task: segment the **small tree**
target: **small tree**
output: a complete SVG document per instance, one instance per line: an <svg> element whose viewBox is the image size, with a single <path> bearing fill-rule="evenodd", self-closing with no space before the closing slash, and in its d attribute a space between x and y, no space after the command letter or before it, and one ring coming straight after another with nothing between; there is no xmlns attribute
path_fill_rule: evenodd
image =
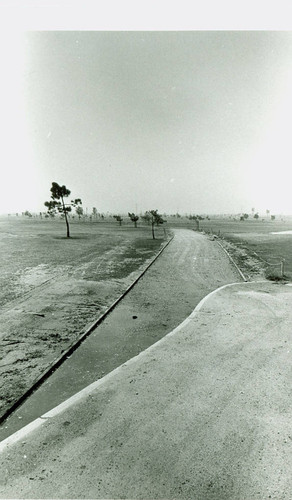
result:
<svg viewBox="0 0 292 500"><path fill-rule="evenodd" d="M196 229L198 232L200 228L199 227L199 221L204 219L202 218L204 217L202 217L198 215L191 215L187 218L189 218L189 220L194 220L196 225Z"/></svg>
<svg viewBox="0 0 292 500"><path fill-rule="evenodd" d="M97 216L97 211L96 207L93 207L92 211L92 215L96 220Z"/></svg>
<svg viewBox="0 0 292 500"><path fill-rule="evenodd" d="M253 217L256 219L259 219L259 214L257 213L255 213Z"/></svg>
<svg viewBox="0 0 292 500"><path fill-rule="evenodd" d="M76 214L78 215L79 221L80 219L83 214L83 209L79 204L76 208Z"/></svg>
<svg viewBox="0 0 292 500"><path fill-rule="evenodd" d="M149 219L151 223L152 229L152 236L154 240L155 238L154 228L155 224L158 226L159 224L163 224L164 222L163 218L162 218L161 214L158 213L158 210L150 210L152 211L147 211L144 215L149 214Z"/></svg>
<svg viewBox="0 0 292 500"><path fill-rule="evenodd" d="M71 201L70 203L65 203L64 198L68 197L72 192L68 189L67 189L65 185L61 186L57 182L52 182L51 193L51 197L52 201L47 201L43 204L47 207L47 211L49 215L54 216L58 211L65 219L67 230L67 236L69 239L70 235L68 217L68 213L72 211L72 206L75 207L82 204L82 202L80 198Z"/></svg>
<svg viewBox="0 0 292 500"><path fill-rule="evenodd" d="M114 215L113 217L118 221L120 226L122 225L122 220L123 220L121 216L119 215Z"/></svg>
<svg viewBox="0 0 292 500"><path fill-rule="evenodd" d="M137 221L139 220L139 216L133 213L128 213L128 215L132 222L134 222L134 227L137 228Z"/></svg>

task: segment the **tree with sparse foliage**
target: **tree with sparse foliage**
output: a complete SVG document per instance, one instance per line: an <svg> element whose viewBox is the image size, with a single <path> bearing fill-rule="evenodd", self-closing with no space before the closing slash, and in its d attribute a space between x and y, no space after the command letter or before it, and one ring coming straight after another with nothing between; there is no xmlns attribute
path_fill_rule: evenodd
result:
<svg viewBox="0 0 292 500"><path fill-rule="evenodd" d="M164 223L165 222L162 217L161 214L158 213L158 210L150 210L145 213L145 215L148 214L152 229L152 236L154 240L155 238L154 227L156 223L157 226Z"/></svg>
<svg viewBox="0 0 292 500"><path fill-rule="evenodd" d="M132 222L134 222L134 225L136 229L137 227L137 221L139 220L139 216L134 213L128 213L128 215Z"/></svg>
<svg viewBox="0 0 292 500"><path fill-rule="evenodd" d="M83 217L83 209L79 204L76 208L76 214L78 215L79 221L82 215Z"/></svg>
<svg viewBox="0 0 292 500"><path fill-rule="evenodd" d="M123 218L119 215L114 215L113 217L118 221L120 226L122 225L122 222Z"/></svg>
<svg viewBox="0 0 292 500"><path fill-rule="evenodd" d="M199 226L199 222L200 220L204 220L204 218L202 216L198 215L191 215L187 218L189 218L189 220L194 220L196 225L196 229L198 232L200 228Z"/></svg>
<svg viewBox="0 0 292 500"><path fill-rule="evenodd" d="M67 189L65 185L61 186L57 182L52 182L52 186L50 190L51 192L51 200L44 203L47 208L48 215L54 216L58 211L65 219L67 230L67 237L70 238L70 233L68 217L68 213L71 212L72 208L82 204L82 202L80 198L73 200L69 203L65 203L64 198L67 198L72 192L68 189Z"/></svg>

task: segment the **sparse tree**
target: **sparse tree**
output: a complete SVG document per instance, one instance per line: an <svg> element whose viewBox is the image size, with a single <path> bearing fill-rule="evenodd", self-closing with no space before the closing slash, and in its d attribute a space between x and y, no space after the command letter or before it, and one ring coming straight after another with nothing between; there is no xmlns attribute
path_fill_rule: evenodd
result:
<svg viewBox="0 0 292 500"><path fill-rule="evenodd" d="M152 228L152 236L154 240L155 238L154 227L156 223L157 226L164 223L164 221L161 215L162 214L159 214L157 209L155 210L151 210L146 212L145 215L148 214L149 214L151 224Z"/></svg>
<svg viewBox="0 0 292 500"><path fill-rule="evenodd" d="M256 219L259 219L259 214L257 213L255 213L253 217Z"/></svg>
<svg viewBox="0 0 292 500"><path fill-rule="evenodd" d="M67 189L65 185L61 186L57 182L52 182L51 193L51 201L47 201L43 204L47 207L47 211L49 215L54 216L58 211L65 219L67 231L67 237L70 238L70 232L68 218L68 213L71 212L72 208L82 204L82 202L80 198L73 200L69 203L65 203L64 198L67 198L72 192L68 189Z"/></svg>
<svg viewBox="0 0 292 500"><path fill-rule="evenodd" d="M32 215L27 209L24 213L24 215L30 218L32 217ZM9 213L8 215L10 215Z"/></svg>
<svg viewBox="0 0 292 500"><path fill-rule="evenodd" d="M75 209L77 216L78 214L78 218L80 221L80 219L83 214L83 209L79 204L76 208L76 211Z"/></svg>
<svg viewBox="0 0 292 500"><path fill-rule="evenodd" d="M136 229L137 227L137 221L139 220L139 216L134 213L128 213L128 215L132 222L134 222L134 225Z"/></svg>
<svg viewBox="0 0 292 500"><path fill-rule="evenodd" d="M92 211L92 215L96 220L97 216L97 211L96 207L93 207Z"/></svg>
<svg viewBox="0 0 292 500"><path fill-rule="evenodd" d="M196 225L196 229L198 232L200 228L199 227L199 222L200 220L204 220L204 218L202 216L198 215L190 215L189 218L189 220L194 220Z"/></svg>
<svg viewBox="0 0 292 500"><path fill-rule="evenodd" d="M119 215L114 215L113 217L118 221L120 226L122 225L122 220L123 220L121 216Z"/></svg>

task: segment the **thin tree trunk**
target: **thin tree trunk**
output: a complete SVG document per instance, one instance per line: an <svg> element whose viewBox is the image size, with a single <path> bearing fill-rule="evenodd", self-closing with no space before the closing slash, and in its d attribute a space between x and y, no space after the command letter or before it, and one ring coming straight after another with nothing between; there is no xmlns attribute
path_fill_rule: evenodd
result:
<svg viewBox="0 0 292 500"><path fill-rule="evenodd" d="M70 237L69 224L67 217L66 211L65 213L65 218L67 229L67 235L68 239Z"/></svg>
<svg viewBox="0 0 292 500"><path fill-rule="evenodd" d="M65 218L66 225L67 229L67 235L68 239L70 237L69 224L67 216L66 208L65 206L63 197L61 197L62 200L63 210Z"/></svg>
<svg viewBox="0 0 292 500"><path fill-rule="evenodd" d="M152 233L153 239L155 239L154 228L154 223L152 223Z"/></svg>

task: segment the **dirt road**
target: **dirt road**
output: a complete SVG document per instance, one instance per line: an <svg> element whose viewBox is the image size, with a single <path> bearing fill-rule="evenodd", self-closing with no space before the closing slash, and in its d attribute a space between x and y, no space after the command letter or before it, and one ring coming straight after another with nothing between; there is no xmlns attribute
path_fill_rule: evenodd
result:
<svg viewBox="0 0 292 500"><path fill-rule="evenodd" d="M0 441L12 433L49 410L91 383L105 375L157 341L183 321L193 310L198 303L207 293L224 284L240 280L240 276L217 243L194 231L180 229L175 231L174 239L148 271L108 317L65 362L19 409L0 426Z"/></svg>

